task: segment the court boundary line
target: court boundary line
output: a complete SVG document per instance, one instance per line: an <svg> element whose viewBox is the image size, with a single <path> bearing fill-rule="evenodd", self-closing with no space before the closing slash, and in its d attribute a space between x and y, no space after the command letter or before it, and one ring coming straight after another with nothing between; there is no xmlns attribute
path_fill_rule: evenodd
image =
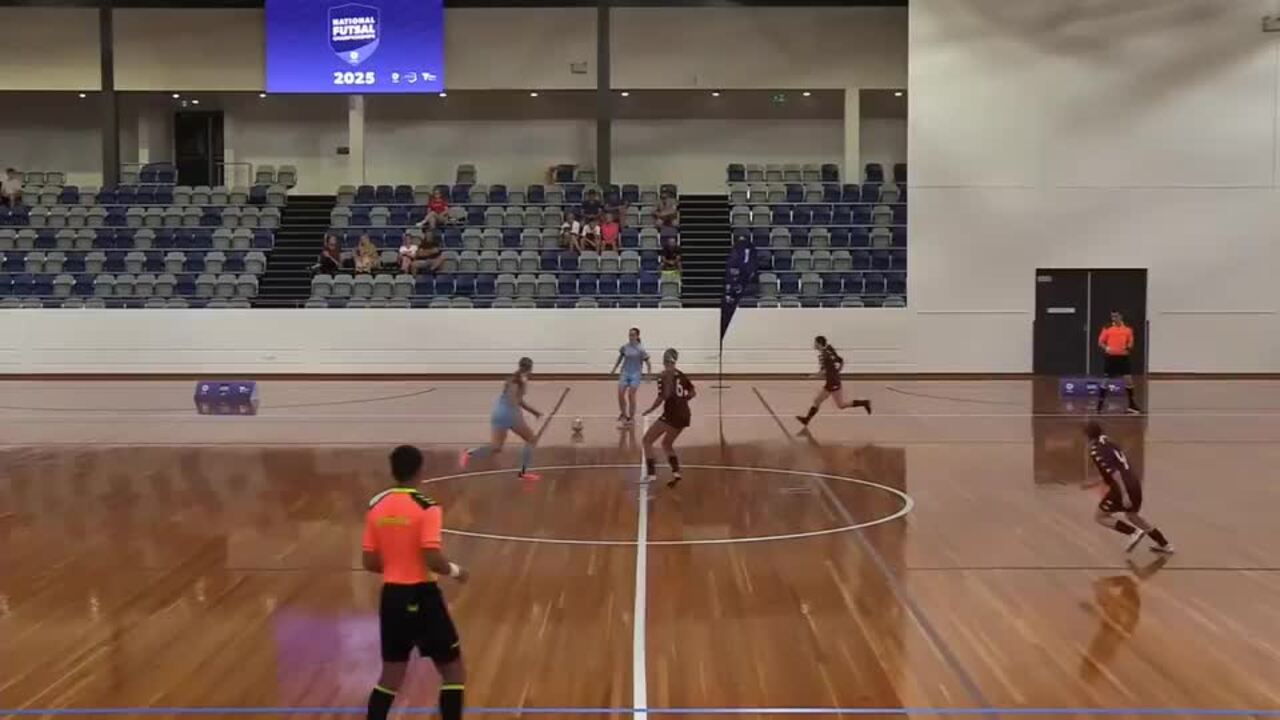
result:
<svg viewBox="0 0 1280 720"><path fill-rule="evenodd" d="M633 680L632 705L643 709L648 704L647 681L647 575L648 507L649 501L646 468L647 455L642 441L640 449L639 484L638 489L634 595L633 602L632 674ZM647 720L647 713L639 710L632 710L633 720ZM644 416L641 423L646 435L650 424L648 417Z"/></svg>
<svg viewBox="0 0 1280 720"><path fill-rule="evenodd" d="M1228 717L1280 718L1280 708L1259 709L1150 707L1002 707L998 706L964 707L684 707L663 708L641 707L467 707L466 713L480 715L570 715L579 716L642 713L657 715L731 715L913 715L935 717L967 717L997 714L1013 716L1078 716L1101 717L1128 715L1147 716ZM236 715L243 716L323 714L364 716L367 707L343 706L206 706L159 706L155 707L121 706L117 707L56 708L0 708L0 716L9 717L51 716L74 717L137 715L142 716L170 715L185 716ZM434 707L404 707L395 709L396 715L435 716L440 711Z"/></svg>
<svg viewBox="0 0 1280 720"><path fill-rule="evenodd" d="M962 687L978 705L988 708L992 706L974 679L956 656L910 593L901 583L883 556L863 535L860 530L852 533L853 539L874 564L897 599L913 618L927 640L936 650L957 677ZM852 523L853 516L821 475L814 473L817 487L827 501L847 523ZM798 440L785 427L770 404L757 387L752 386L758 399L784 433L789 443L795 444ZM990 712L981 714L998 719L999 713Z"/></svg>
<svg viewBox="0 0 1280 720"><path fill-rule="evenodd" d="M802 477L831 479L881 490L899 498L903 503L901 508L889 515L861 523L853 523L851 517L846 519L847 525L832 528L772 535L728 538L679 540L648 540L646 535L645 546L676 547L744 544L802 539L851 532L891 522L906 516L914 509L914 499L907 493L881 484L854 477L778 468L695 464L684 464L683 469L722 470L769 473ZM601 540L566 538L545 538L488 533L444 528L443 533L460 537L534 544L590 546L608 547L613 546L638 546L638 540ZM459 473L430 478L422 482L424 486L447 480L471 477L510 474L510 468ZM586 464L539 467L533 469L542 471L557 470L631 469L631 464ZM641 494L648 498L643 488Z"/></svg>

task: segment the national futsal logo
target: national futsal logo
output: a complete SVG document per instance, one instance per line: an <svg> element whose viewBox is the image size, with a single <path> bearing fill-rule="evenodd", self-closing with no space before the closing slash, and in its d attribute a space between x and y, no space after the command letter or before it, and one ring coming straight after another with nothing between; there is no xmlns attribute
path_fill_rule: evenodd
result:
<svg viewBox="0 0 1280 720"><path fill-rule="evenodd" d="M379 45L381 33L379 8L360 4L344 4L330 8L329 13L330 46L339 58L353 66L358 65L372 55Z"/></svg>

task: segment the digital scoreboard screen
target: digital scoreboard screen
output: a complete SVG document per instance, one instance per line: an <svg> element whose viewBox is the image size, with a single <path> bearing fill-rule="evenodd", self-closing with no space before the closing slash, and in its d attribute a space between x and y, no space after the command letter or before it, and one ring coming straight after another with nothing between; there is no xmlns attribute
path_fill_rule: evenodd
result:
<svg viewBox="0 0 1280 720"><path fill-rule="evenodd" d="M273 93L428 93L444 91L444 16L442 0L362 0L348 3L341 0L267 0L265 9L266 25L266 90Z"/></svg>

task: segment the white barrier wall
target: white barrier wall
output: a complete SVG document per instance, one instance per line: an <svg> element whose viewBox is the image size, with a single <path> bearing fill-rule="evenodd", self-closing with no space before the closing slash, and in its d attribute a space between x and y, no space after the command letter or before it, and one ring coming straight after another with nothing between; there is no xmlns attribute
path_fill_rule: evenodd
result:
<svg viewBox="0 0 1280 720"><path fill-rule="evenodd" d="M709 373L717 370L718 311L712 310L135 310L0 310L0 374L53 373L337 373L367 374L442 373L468 374L508 372L521 354L534 357L541 373L607 373L630 326L639 326L651 352L674 346L682 351L682 365L688 372ZM890 372L910 370L906 310L787 310L741 310L725 343L725 372L795 373L816 371L812 337L824 333L842 351L851 371Z"/></svg>
<svg viewBox="0 0 1280 720"><path fill-rule="evenodd" d="M1000 0L912 0L910 7L910 97L911 232L909 285L920 365L966 369L1028 371L1036 268L1144 267L1149 269L1150 368L1155 371L1272 372L1280 371L1280 286L1274 279L1279 253L1280 204L1277 200L1278 36L1260 32L1260 21L1268 6L1255 0L1045 0L1027 4Z"/></svg>

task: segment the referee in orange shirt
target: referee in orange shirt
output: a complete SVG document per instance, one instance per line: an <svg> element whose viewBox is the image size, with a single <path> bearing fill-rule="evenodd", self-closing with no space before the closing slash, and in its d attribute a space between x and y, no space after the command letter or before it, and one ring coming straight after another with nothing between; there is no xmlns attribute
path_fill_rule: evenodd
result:
<svg viewBox="0 0 1280 720"><path fill-rule="evenodd" d="M458 635L435 577L443 574L465 583L469 574L446 557L442 550L442 508L415 488L421 479L424 460L421 451L412 446L398 446L389 457L395 486L376 495L369 504L362 541L364 570L381 574L384 581L379 608L382 672L368 699L367 719L385 720L405 677L412 649L433 661L440 674L439 708L441 720L459 720L463 717L465 672Z"/></svg>
<svg viewBox="0 0 1280 720"><path fill-rule="evenodd" d="M1104 373L1107 380L1122 378L1127 396L1129 413L1138 415L1142 412L1135 400L1135 391L1131 363L1131 354L1134 343L1133 329L1126 325L1120 312L1111 311L1111 324L1102 330L1098 339L1098 344L1105 354ZM1108 383L1103 381L1095 412L1102 412L1108 393Z"/></svg>

